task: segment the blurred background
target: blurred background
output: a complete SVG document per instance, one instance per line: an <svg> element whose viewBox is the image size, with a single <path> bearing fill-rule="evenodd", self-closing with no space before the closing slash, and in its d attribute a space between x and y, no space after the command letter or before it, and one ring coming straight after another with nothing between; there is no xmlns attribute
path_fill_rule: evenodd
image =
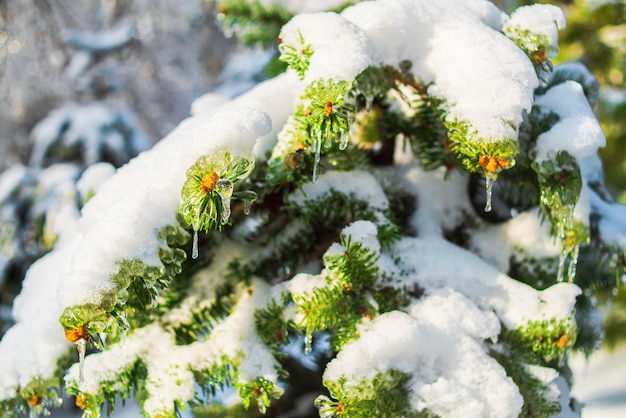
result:
<svg viewBox="0 0 626 418"><path fill-rule="evenodd" d="M46 229L46 221L60 214L64 201L89 198L75 183L86 167L104 163L119 167L164 136L189 114L192 101L210 91L217 91L234 96L277 71L267 63L276 50L274 33L248 37L248 48L239 45L233 35L251 34L255 28L238 26L232 22L225 29L218 2L207 0L0 0L0 221L0 336L11 324L10 308L27 268L53 246L55 233ZM601 84L599 100L595 110L607 137L607 145L602 151L607 186L617 201L626 201L626 0L570 0L542 2L559 5L567 15L567 26L560 34L560 52L555 62L578 61L586 65ZM626 416L626 368L616 369L614 364L626 364L626 293L622 278L616 277L616 288L609 294L599 292L598 297L604 313L605 340L603 350L590 359L575 358L573 362L578 381L573 393L589 405L584 417ZM533 1L493 0L507 12ZM290 15L275 16L278 29Z"/></svg>

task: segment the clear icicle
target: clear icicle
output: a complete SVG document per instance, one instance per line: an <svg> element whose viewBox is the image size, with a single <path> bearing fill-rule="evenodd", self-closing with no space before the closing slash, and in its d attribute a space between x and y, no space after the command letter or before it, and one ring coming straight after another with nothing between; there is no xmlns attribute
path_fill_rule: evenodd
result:
<svg viewBox="0 0 626 418"><path fill-rule="evenodd" d="M312 145L313 149L314 157L313 178L312 179L314 183L316 183L318 178L318 168L321 158L321 138L317 137L319 138L315 138Z"/></svg>
<svg viewBox="0 0 626 418"><path fill-rule="evenodd" d="M192 251L192 259L197 259L199 255L198 244L198 233L197 229L194 228L193 236Z"/></svg>
<svg viewBox="0 0 626 418"><path fill-rule="evenodd" d="M557 282L563 282L565 277L565 267L568 256L568 253L565 251L561 251L558 268L557 275Z"/></svg>
<svg viewBox="0 0 626 418"><path fill-rule="evenodd" d="M37 412L42 408L36 407L30 407L29 410L29 418L37 418L40 416L40 412Z"/></svg>
<svg viewBox="0 0 626 418"><path fill-rule="evenodd" d="M85 339L81 338L74 343L77 349L79 356L79 384L83 384L84 374L84 362L86 350L86 346L87 342Z"/></svg>
<svg viewBox="0 0 626 418"><path fill-rule="evenodd" d="M307 356L308 355L312 353L312 345L313 341L312 336L311 334L306 334L304 338L304 352Z"/></svg>
<svg viewBox="0 0 626 418"><path fill-rule="evenodd" d="M252 204L250 200L245 199L243 200L244 206L244 214L246 215L250 215L251 211L251 206Z"/></svg>
<svg viewBox="0 0 626 418"><path fill-rule="evenodd" d="M486 200L484 210L486 212L490 212L492 209L492 191L494 179L490 176L486 176L485 178L486 196Z"/></svg>
<svg viewBox="0 0 626 418"><path fill-rule="evenodd" d="M231 198L234 188L232 181L226 180L221 179L217 181L216 191L220 197L222 205L222 215L220 220L222 224L226 224L230 218L231 212Z"/></svg>
<svg viewBox="0 0 626 418"><path fill-rule="evenodd" d="M576 245L570 254L570 261L569 263L567 276L568 282L573 283L574 280L576 275L577 269L577 265L580 247L580 246Z"/></svg>
<svg viewBox="0 0 626 418"><path fill-rule="evenodd" d="M347 148L349 140L349 132L347 131L342 131L340 135L339 144L339 149L343 151L344 150Z"/></svg>

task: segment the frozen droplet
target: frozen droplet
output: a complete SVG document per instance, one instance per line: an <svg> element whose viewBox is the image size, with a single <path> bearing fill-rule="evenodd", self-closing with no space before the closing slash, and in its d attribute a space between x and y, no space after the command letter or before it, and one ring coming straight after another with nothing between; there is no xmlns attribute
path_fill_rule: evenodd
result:
<svg viewBox="0 0 626 418"><path fill-rule="evenodd" d="M198 232L195 228L193 233L192 252L192 259L197 259L199 254L198 247Z"/></svg>
<svg viewBox="0 0 626 418"><path fill-rule="evenodd" d="M490 176L486 176L485 178L486 196L486 200L484 210L486 212L490 212L492 209L492 191L494 179Z"/></svg>
<svg viewBox="0 0 626 418"><path fill-rule="evenodd" d="M332 147L332 143L331 139L327 137L327 138L324 139L323 143L324 149L330 149Z"/></svg>
<svg viewBox="0 0 626 418"><path fill-rule="evenodd" d="M246 215L250 215L251 210L251 206L252 204L250 200L246 199L244 201L243 199L244 207L244 214Z"/></svg>
<svg viewBox="0 0 626 418"><path fill-rule="evenodd" d="M307 356L308 355L312 353L312 345L313 341L312 336L311 334L306 334L304 340L304 352Z"/></svg>
<svg viewBox="0 0 626 418"><path fill-rule="evenodd" d="M80 338L74 343L77 349L79 357L79 384L83 384L84 374L84 361L85 357L87 340Z"/></svg>
<svg viewBox="0 0 626 418"><path fill-rule="evenodd" d="M223 179L219 179L216 185L216 191L221 199L222 209L221 223L226 224L230 218L231 212L231 197L234 189L234 185L231 181Z"/></svg>

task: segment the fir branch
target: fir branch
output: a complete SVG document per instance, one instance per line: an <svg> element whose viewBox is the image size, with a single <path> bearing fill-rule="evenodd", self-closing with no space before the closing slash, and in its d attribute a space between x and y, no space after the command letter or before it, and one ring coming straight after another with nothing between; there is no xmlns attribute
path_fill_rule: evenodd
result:
<svg viewBox="0 0 626 418"><path fill-rule="evenodd" d="M524 355L519 353L514 343L509 346L511 353L506 354L496 350L490 350L490 355L499 362L518 387L524 400L521 413L519 418L543 418L553 416L559 413L561 409L558 401L547 399L545 395L548 391L546 385L530 373Z"/></svg>
<svg viewBox="0 0 626 418"><path fill-rule="evenodd" d="M284 24L292 18L293 14L280 4L266 5L257 0L218 0L218 19L222 21L222 25L228 30L233 31L242 43L249 46L259 45L263 47L267 47L276 44L280 30Z"/></svg>
<svg viewBox="0 0 626 418"><path fill-rule="evenodd" d="M266 379L260 377L255 380L247 383L237 383L236 386L239 391L239 395L242 399L242 403L247 410L253 403L263 415L271 405L273 401L281 397L283 393L282 389L272 382Z"/></svg>
<svg viewBox="0 0 626 418"><path fill-rule="evenodd" d="M319 410L321 417L367 418L374 417L391 417L400 416L409 418L434 418L438 417L427 410L416 411L411 408L409 402L409 392L406 385L410 379L409 375L396 370L390 370L386 372L379 372L370 380L357 382L349 381L344 377L340 378L337 382L331 381L324 381L324 385L329 389L330 397L322 395L317 398L315 403Z"/></svg>
<svg viewBox="0 0 626 418"><path fill-rule="evenodd" d="M543 365L556 361L561 361L569 350L573 347L576 340L576 327L574 322L570 319L557 320L553 318L549 320L533 321L528 321L527 326L521 326L514 330L509 330L504 333L503 339L512 345L518 347L526 355L527 361L537 364Z"/></svg>

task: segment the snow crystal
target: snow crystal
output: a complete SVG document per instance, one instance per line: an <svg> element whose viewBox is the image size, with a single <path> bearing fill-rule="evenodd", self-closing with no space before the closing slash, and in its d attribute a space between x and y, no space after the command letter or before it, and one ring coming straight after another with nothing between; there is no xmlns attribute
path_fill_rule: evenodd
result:
<svg viewBox="0 0 626 418"><path fill-rule="evenodd" d="M535 104L543 109L556 113L561 119L548 131L538 136L536 147L537 153L536 160L540 162L553 157L560 150L566 151L580 161L596 153L599 148L604 146L606 141L604 134L585 96L581 85L573 81L567 81L553 87L544 94L536 99Z"/></svg>

